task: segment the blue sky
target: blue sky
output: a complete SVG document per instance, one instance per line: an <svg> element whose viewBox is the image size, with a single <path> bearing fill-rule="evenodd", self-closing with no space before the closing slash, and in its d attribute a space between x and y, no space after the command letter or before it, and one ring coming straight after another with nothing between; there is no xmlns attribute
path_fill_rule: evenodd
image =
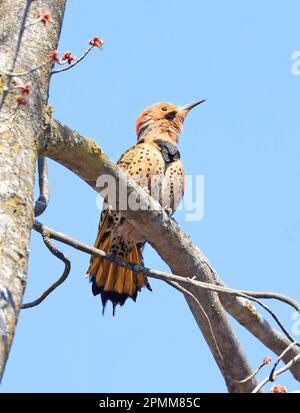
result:
<svg viewBox="0 0 300 413"><path fill-rule="evenodd" d="M204 252L227 284L236 288L279 291L300 300L299 288L300 206L299 183L300 166L299 103L300 76L291 75L292 53L300 49L299 22L300 5L298 1L258 1L146 0L75 1L69 0L59 48L60 52L71 49L77 57L85 49L90 38L97 34L106 41L103 51L95 50L74 70L52 77L50 103L55 109L55 117L87 136L95 139L109 156L116 161L123 150L135 143L134 125L136 117L146 106L161 101L183 104L203 97L208 100L188 116L181 138L180 150L188 174L205 176L205 215L200 222L187 222L181 212L174 215L182 228ZM169 392L226 391L223 380L182 296L160 281L152 281L153 293L143 290L136 303L129 302L112 317L109 310L102 317L99 297L94 297L84 276L90 258L65 246L59 246L72 260L72 271L68 281L37 308L22 311L1 391L110 392ZM69 171L50 161L51 203L40 221L91 245L96 235L99 215L95 192ZM62 266L44 247L38 234L33 234L30 254L30 268L25 300L36 298L62 271ZM234 321L239 336L253 366L257 366L265 356L275 357ZM169 269L149 246L144 251L147 266L163 270ZM271 303L288 327L292 326L292 311L284 305ZM287 373L278 382L293 390L298 386Z"/></svg>

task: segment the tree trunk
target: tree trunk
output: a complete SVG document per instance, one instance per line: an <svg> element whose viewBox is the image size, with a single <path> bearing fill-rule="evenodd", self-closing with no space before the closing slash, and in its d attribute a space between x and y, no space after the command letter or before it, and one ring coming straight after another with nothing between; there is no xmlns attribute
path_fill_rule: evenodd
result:
<svg viewBox="0 0 300 413"><path fill-rule="evenodd" d="M38 136L42 126L44 107L47 102L51 65L49 58L49 51L56 48L62 24L65 6L65 0L43 0L38 3L24 0L1 0L0 5L0 65L2 70L16 72L25 72L44 63L49 62L46 66L23 77L19 77L21 82L28 81L32 83L33 95L28 97L28 105L18 107L15 98L16 93L7 93L0 114L0 152L1 156L0 169L0 336L0 380L1 380L13 338L26 282L28 266L28 256L30 233L33 217L33 195ZM16 48L21 37L19 30L27 14L27 23L37 18L37 9L42 8L50 12L52 18L51 23L46 25L39 23L25 29L16 57ZM2 82L6 79L2 71Z"/></svg>

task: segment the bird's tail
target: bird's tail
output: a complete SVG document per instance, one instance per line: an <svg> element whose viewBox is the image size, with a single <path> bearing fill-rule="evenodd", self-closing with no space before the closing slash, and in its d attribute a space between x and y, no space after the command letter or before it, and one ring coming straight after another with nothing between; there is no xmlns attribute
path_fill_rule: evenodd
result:
<svg viewBox="0 0 300 413"><path fill-rule="evenodd" d="M112 302L113 308L113 314L115 314L115 309L118 304L122 306L128 297L132 298L135 302L138 293L145 285L150 291L151 288L145 275L138 273L138 274L126 268L119 266L113 262L101 258L97 256L93 256L91 260L90 266L87 272L92 283L92 291L94 295L102 294L101 296L103 307L103 311L108 300ZM95 247L106 252L110 252L110 233L105 233L105 229L102 224L95 243ZM143 244L135 244L128 254L125 259L126 262L131 262L137 264L143 264L142 250Z"/></svg>

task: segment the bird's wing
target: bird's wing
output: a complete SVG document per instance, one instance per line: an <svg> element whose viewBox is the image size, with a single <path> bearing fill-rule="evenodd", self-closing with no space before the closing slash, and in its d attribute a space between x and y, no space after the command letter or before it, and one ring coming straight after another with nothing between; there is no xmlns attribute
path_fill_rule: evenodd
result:
<svg viewBox="0 0 300 413"><path fill-rule="evenodd" d="M117 163L120 168L124 169L127 175L131 177L134 181L142 187L147 189L153 193L155 197L155 189L151 191L151 182L156 180L150 178L156 176L160 179L160 185L157 187L161 186L161 182L165 173L165 163L160 151L156 145L148 143L141 143L133 146L124 152ZM103 208L100 218L98 236L95 243L95 247L97 248L105 242L112 230L115 230L124 220L119 212L111 209L108 204L107 199L104 199ZM156 199L159 200L159 192L158 187ZM110 248L108 244L106 248Z"/></svg>

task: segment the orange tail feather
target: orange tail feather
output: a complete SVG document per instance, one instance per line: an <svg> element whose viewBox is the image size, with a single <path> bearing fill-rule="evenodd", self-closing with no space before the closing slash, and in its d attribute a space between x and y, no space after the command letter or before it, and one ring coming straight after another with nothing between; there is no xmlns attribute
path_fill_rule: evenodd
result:
<svg viewBox="0 0 300 413"><path fill-rule="evenodd" d="M122 306L128 297L132 298L135 302L138 293L144 286L150 290L152 290L148 282L147 277L142 274L137 274L130 270L119 266L114 263L96 256L93 256L91 260L90 266L87 272L89 274L92 285L92 291L94 295L101 294L103 312L107 301L111 301L113 305L113 315L115 312L115 308L118 304ZM110 248L110 234L105 232L105 217L94 246L108 253ZM131 250L125 260L127 262L132 262L136 264L143 264L142 251L142 245L136 243Z"/></svg>

